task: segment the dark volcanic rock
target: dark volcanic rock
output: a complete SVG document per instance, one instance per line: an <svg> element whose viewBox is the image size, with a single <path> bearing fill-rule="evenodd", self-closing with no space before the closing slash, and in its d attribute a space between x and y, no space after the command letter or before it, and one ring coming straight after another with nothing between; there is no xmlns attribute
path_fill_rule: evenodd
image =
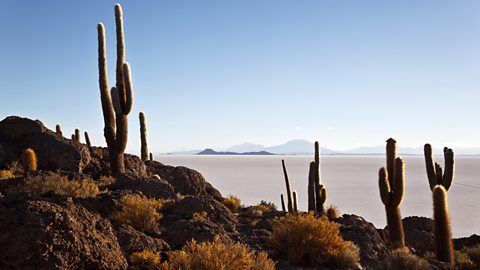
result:
<svg viewBox="0 0 480 270"><path fill-rule="evenodd" d="M170 250L169 246L164 240L156 238L151 237L139 231L128 225L121 224L117 223L118 224L114 224L115 232L119 243L124 253L124 256L127 258L134 252L146 250L157 252Z"/></svg>
<svg viewBox="0 0 480 270"><path fill-rule="evenodd" d="M108 152L108 148L98 147L92 147L91 156L92 157L91 161L84 170L85 173L91 175L95 180L102 176L110 175L110 168ZM126 175L136 178L147 178L148 176L146 169L145 163L141 159L136 156L128 154L124 154L125 167L126 171Z"/></svg>
<svg viewBox="0 0 480 270"><path fill-rule="evenodd" d="M12 116L5 119L0 122L0 165L4 165L11 162L19 159L23 150L27 148L32 148L36 152L39 169L54 171L58 169L76 172L81 172L90 161L90 155L87 147L77 142L65 138L48 129L38 120L34 121L26 118Z"/></svg>
<svg viewBox="0 0 480 270"><path fill-rule="evenodd" d="M69 200L62 202L53 202L38 200L19 199L19 200L3 198L0 202L0 229L3 233L0 239L0 269L127 269L127 262L123 255L114 232L109 221L96 214L91 213L81 206L73 203Z"/></svg>
<svg viewBox="0 0 480 270"><path fill-rule="evenodd" d="M461 249L464 247L470 247L478 245L480 245L480 236L476 234L466 237L455 239L454 240L455 249Z"/></svg>
<svg viewBox="0 0 480 270"><path fill-rule="evenodd" d="M405 241L408 246L414 249L415 252L420 255L424 255L428 251L434 251L434 237L432 229L433 224L433 220L429 218L423 217L418 217L415 216L411 217L407 217L402 220L403 222L405 237Z"/></svg>
<svg viewBox="0 0 480 270"><path fill-rule="evenodd" d="M200 173L194 170L184 167L180 166L176 167L165 165L159 162L153 161L147 161L146 164L148 168L147 169L150 173L157 174L163 179L167 180L174 188L176 192L185 195L192 195L196 196L209 195L216 199L218 201L222 201L223 199L220 192L208 183Z"/></svg>
<svg viewBox="0 0 480 270"><path fill-rule="evenodd" d="M360 249L361 264L368 269L378 269L378 264L388 253L388 249L385 242L382 239L373 224L364 220L363 218L355 215L344 215L335 221L341 225L340 230L342 237L346 240L351 241L357 245Z"/></svg>
<svg viewBox="0 0 480 270"><path fill-rule="evenodd" d="M121 176L117 177L115 183L109 186L109 189L114 190L134 190L142 192L145 195L157 199L169 199L176 200L176 194L173 189L171 185L165 180L152 178L153 179L136 178L132 178L128 176Z"/></svg>

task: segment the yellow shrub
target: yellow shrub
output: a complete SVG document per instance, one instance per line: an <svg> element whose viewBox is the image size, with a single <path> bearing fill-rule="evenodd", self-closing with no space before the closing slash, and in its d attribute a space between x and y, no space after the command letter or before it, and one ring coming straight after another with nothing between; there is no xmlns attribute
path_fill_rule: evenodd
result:
<svg viewBox="0 0 480 270"><path fill-rule="evenodd" d="M162 263L162 270L275 270L275 264L264 251L256 254L248 249L247 245L238 243L223 243L217 235L212 242L202 243L198 244L193 240L184 246L181 250L169 252L168 254L169 262Z"/></svg>
<svg viewBox="0 0 480 270"><path fill-rule="evenodd" d="M343 240L339 231L339 225L330 221L325 217L316 218L313 214L307 214L291 215L289 214L284 217L276 218L273 227L273 231L268 243L269 245L277 255L288 260L293 265L317 266L322 265L338 267L355 267L359 260L359 249L353 243Z"/></svg>
<svg viewBox="0 0 480 270"><path fill-rule="evenodd" d="M36 154L33 149L29 148L27 148L23 153L21 158L24 171L27 172L33 172L37 170L37 161Z"/></svg>
<svg viewBox="0 0 480 270"><path fill-rule="evenodd" d="M431 269L430 264L423 258L421 258L411 253L406 247L402 249L398 249L394 250L382 261L381 265L381 269L388 270L424 270Z"/></svg>
<svg viewBox="0 0 480 270"><path fill-rule="evenodd" d="M468 255L468 256L475 265L480 269L480 244L470 247L466 247L461 250L464 253Z"/></svg>
<svg viewBox="0 0 480 270"><path fill-rule="evenodd" d="M15 177L13 172L10 170L0 170L0 180L3 179L8 179L13 178Z"/></svg>
<svg viewBox="0 0 480 270"><path fill-rule="evenodd" d="M127 195L121 198L122 210L113 213L112 218L122 223L130 225L135 228L141 231L148 232L156 232L158 229L158 222L162 216L159 210L162 208L164 201L153 199L138 195Z"/></svg>
<svg viewBox="0 0 480 270"><path fill-rule="evenodd" d="M223 204L233 212L237 212L241 205L241 203L240 199L232 195L228 195L223 201Z"/></svg>
<svg viewBox="0 0 480 270"><path fill-rule="evenodd" d="M30 194L34 194L38 195L50 192L52 192L57 195L64 196L79 197L81 198L96 197L99 191L98 186L94 182L89 179L77 180L68 180L66 176L62 176L58 174L54 174L46 176L36 176L27 178L24 186L20 187L20 191L26 192Z"/></svg>
<svg viewBox="0 0 480 270"><path fill-rule="evenodd" d="M148 250L142 250L144 251L136 252L132 253L130 257L130 263L135 266L139 267L142 269L157 269L160 265L160 256L159 252L155 252Z"/></svg>
<svg viewBox="0 0 480 270"><path fill-rule="evenodd" d="M199 213L201 212L194 212L192 217L193 217L194 220L204 220L206 219L208 214L206 213L208 212L202 211L204 212Z"/></svg>
<svg viewBox="0 0 480 270"><path fill-rule="evenodd" d="M337 207L331 204L332 205L329 205L326 211L327 218L331 220L336 219L340 217L340 215L339 211Z"/></svg>
<svg viewBox="0 0 480 270"><path fill-rule="evenodd" d="M478 269L480 268L476 267L474 263L470 258L468 254L464 252L459 250L455 250L454 257L455 255L455 265L456 269L467 270L473 270Z"/></svg>
<svg viewBox="0 0 480 270"><path fill-rule="evenodd" d="M115 182L115 178L111 176L100 176L100 178L98 180L99 186L103 186L102 187L110 185L114 183Z"/></svg>

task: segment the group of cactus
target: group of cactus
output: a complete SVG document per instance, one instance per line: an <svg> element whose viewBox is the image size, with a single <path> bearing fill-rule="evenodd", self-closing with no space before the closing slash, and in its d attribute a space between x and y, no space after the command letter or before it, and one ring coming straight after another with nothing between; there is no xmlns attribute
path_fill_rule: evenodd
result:
<svg viewBox="0 0 480 270"><path fill-rule="evenodd" d="M308 185L308 211L322 215L326 212L324 206L327 196L327 191L323 184L321 184L320 175L320 154L319 143L315 141L315 147L314 161L310 162L309 168ZM291 192L290 184L285 162L286 161L282 160L282 166L285 180L287 195L287 208L285 207L285 203L283 194L281 194L281 198L282 210L285 212L298 212L298 200L296 191Z"/></svg>
<svg viewBox="0 0 480 270"><path fill-rule="evenodd" d="M432 191L433 207L433 216L434 220L433 227L436 257L439 261L448 262L453 268L454 262L454 254L449 213L448 208L447 192L451 185L454 175L454 154L451 148L444 147L445 169L443 173L440 164L434 162L433 157L432 148L430 144L426 144L424 148L427 175L430 187ZM381 168L379 172L379 187L381 199L385 206L390 244L393 249L401 248L405 247L404 233L402 220L400 212L400 206L403 200L405 187L404 181L404 162L402 158L396 156L396 141L391 138L387 140L386 151L386 167Z"/></svg>

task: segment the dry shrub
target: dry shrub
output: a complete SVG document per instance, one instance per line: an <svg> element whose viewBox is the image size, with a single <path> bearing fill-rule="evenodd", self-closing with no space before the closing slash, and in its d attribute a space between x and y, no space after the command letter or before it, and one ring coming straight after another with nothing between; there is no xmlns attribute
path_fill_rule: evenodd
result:
<svg viewBox="0 0 480 270"><path fill-rule="evenodd" d="M391 251L386 258L382 261L381 265L381 269L388 270L423 270L432 269L429 263L423 258L421 258L411 253L406 247L402 249L398 249Z"/></svg>
<svg viewBox="0 0 480 270"><path fill-rule="evenodd" d="M337 206L331 204L327 207L326 214L329 220L333 220L338 218L340 217L340 213Z"/></svg>
<svg viewBox="0 0 480 270"><path fill-rule="evenodd" d="M204 212L199 213L201 212L194 212L192 217L193 217L194 220L197 220L202 221L206 219L208 214L206 213L208 212L202 211Z"/></svg>
<svg viewBox="0 0 480 270"><path fill-rule="evenodd" d="M480 269L480 244L470 247L464 247L461 251L466 254L468 255L468 256L475 265Z"/></svg>
<svg viewBox="0 0 480 270"><path fill-rule="evenodd" d="M237 212L240 207L241 207L241 203L240 199L232 195L228 195L223 201L223 204L233 212Z"/></svg>
<svg viewBox="0 0 480 270"><path fill-rule="evenodd" d="M162 263L162 270L275 270L275 264L264 251L256 254L248 249L247 245L239 243L223 243L217 235L213 242L197 243L193 240L185 245L181 250L169 252L168 255L169 261Z"/></svg>
<svg viewBox="0 0 480 270"><path fill-rule="evenodd" d="M338 268L345 267L356 267L359 260L359 250L357 246L350 242L342 239L339 230L339 225L330 221L324 216L317 218L312 214L304 214L294 215L288 214L284 217L276 218L273 227L273 231L268 243L278 257L287 259L293 265L316 266L330 266Z"/></svg>
<svg viewBox="0 0 480 270"><path fill-rule="evenodd" d="M479 269L470 258L468 254L463 251L455 250L454 256L455 258L455 265L456 269L465 270L472 270Z"/></svg>
<svg viewBox="0 0 480 270"><path fill-rule="evenodd" d="M130 258L129 258L132 265L141 269L157 269L160 265L160 254L159 252L155 252L148 250L142 250L144 251L135 252L131 254Z"/></svg>
<svg viewBox="0 0 480 270"><path fill-rule="evenodd" d="M93 181L89 179L75 180L70 180L65 176L57 174L52 174L45 176L33 176L27 178L24 185L21 188L20 186L18 191L36 195L39 195L47 193L52 192L57 195L74 197L83 198L96 197L99 191L98 187Z"/></svg>
<svg viewBox="0 0 480 270"><path fill-rule="evenodd" d="M160 211L164 203L164 200L157 200L152 198L148 198L140 195L126 195L121 198L122 210L113 213L112 218L122 223L127 224L141 231L146 232L154 233L158 231L158 222L162 216Z"/></svg>
<svg viewBox="0 0 480 270"><path fill-rule="evenodd" d="M10 170L0 170L0 180L13 178L15 177L14 173Z"/></svg>
<svg viewBox="0 0 480 270"><path fill-rule="evenodd" d="M98 178L98 182L99 184L98 185L102 187L108 186L112 184L116 181L114 177L112 176L100 176L99 180Z"/></svg>

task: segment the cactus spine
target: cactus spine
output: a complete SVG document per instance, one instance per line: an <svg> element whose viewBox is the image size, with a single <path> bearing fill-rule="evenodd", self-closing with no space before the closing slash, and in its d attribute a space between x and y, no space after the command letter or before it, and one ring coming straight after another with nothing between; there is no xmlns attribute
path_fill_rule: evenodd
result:
<svg viewBox="0 0 480 270"><path fill-rule="evenodd" d="M60 124L56 124L56 134L60 136L64 136L62 134L62 132Z"/></svg>
<svg viewBox="0 0 480 270"><path fill-rule="evenodd" d="M313 160L310 164L309 170L308 187L308 209L309 213L311 211L315 212L316 208L315 201L315 172L314 174L315 168L315 163Z"/></svg>
<svg viewBox="0 0 480 270"><path fill-rule="evenodd" d="M286 210L284 198L283 194L281 194L281 201L282 211L285 212L286 212Z"/></svg>
<svg viewBox="0 0 480 270"><path fill-rule="evenodd" d="M25 149L21 157L22 165L25 173L35 172L37 169L37 159L36 154L33 149L29 148L28 148L26 149Z"/></svg>
<svg viewBox="0 0 480 270"><path fill-rule="evenodd" d="M433 155L432 146L429 144L425 144L424 148L424 152L426 165L427 175L432 192L436 185L441 185L448 191L452 183L454 176L454 172L455 168L454 163L454 154L453 150L447 147L444 148L445 171L443 174L441 166L438 163L434 162Z"/></svg>
<svg viewBox="0 0 480 270"><path fill-rule="evenodd" d="M150 161L153 161L154 160L153 153L151 153L150 151L149 156Z"/></svg>
<svg viewBox="0 0 480 270"><path fill-rule="evenodd" d="M99 76L99 83L104 121L104 134L109 151L111 173L114 175L120 175L125 172L124 153L126 147L128 134L128 114L132 111L133 97L133 92L129 64L125 62L125 51L123 27L123 16L121 7L118 3L115 8L116 33L117 47L116 85L109 91L108 85L106 55L105 32L103 24L99 23L97 27L98 35L98 54Z"/></svg>
<svg viewBox="0 0 480 270"><path fill-rule="evenodd" d="M80 142L80 131L79 129L75 129L74 138L75 141Z"/></svg>
<svg viewBox="0 0 480 270"><path fill-rule="evenodd" d="M327 191L323 184L321 184L320 175L320 160L319 156L320 150L318 141L316 141L315 144L315 152L314 161L315 165L314 169L315 185L315 199L316 211L318 214L322 214L325 212L324 209L324 204L326 200L327 196Z"/></svg>
<svg viewBox="0 0 480 270"><path fill-rule="evenodd" d="M433 230L434 232L436 256L437 260L449 263L451 264L453 270L454 263L454 259L453 244L452 240L450 220L448 208L447 189L442 185L436 185L433 189L433 197L434 219L434 226Z"/></svg>
<svg viewBox="0 0 480 270"><path fill-rule="evenodd" d="M296 191L293 191L293 208L295 213L299 212L298 211L297 193Z"/></svg>
<svg viewBox="0 0 480 270"><path fill-rule="evenodd" d="M147 137L146 118L145 114L142 112L140 112L139 115L140 125L141 145L141 158L143 161L147 161L148 159L148 154Z"/></svg>
<svg viewBox="0 0 480 270"><path fill-rule="evenodd" d="M86 143L88 148L90 149L92 148L91 143L88 132L86 130L84 133Z"/></svg>
<svg viewBox="0 0 480 270"><path fill-rule="evenodd" d="M282 165L285 181L287 193L287 206L288 212L293 212L293 201L292 196L288 174L286 168L285 162L282 158Z"/></svg>
<svg viewBox="0 0 480 270"><path fill-rule="evenodd" d="M403 225L401 217L400 208L399 208L402 202L404 193L404 162L400 157L396 157L396 142L393 138L387 139L386 156L387 170L383 166L379 172L379 187L381 199L385 206L386 211L390 242L393 248L401 248L405 246Z"/></svg>

